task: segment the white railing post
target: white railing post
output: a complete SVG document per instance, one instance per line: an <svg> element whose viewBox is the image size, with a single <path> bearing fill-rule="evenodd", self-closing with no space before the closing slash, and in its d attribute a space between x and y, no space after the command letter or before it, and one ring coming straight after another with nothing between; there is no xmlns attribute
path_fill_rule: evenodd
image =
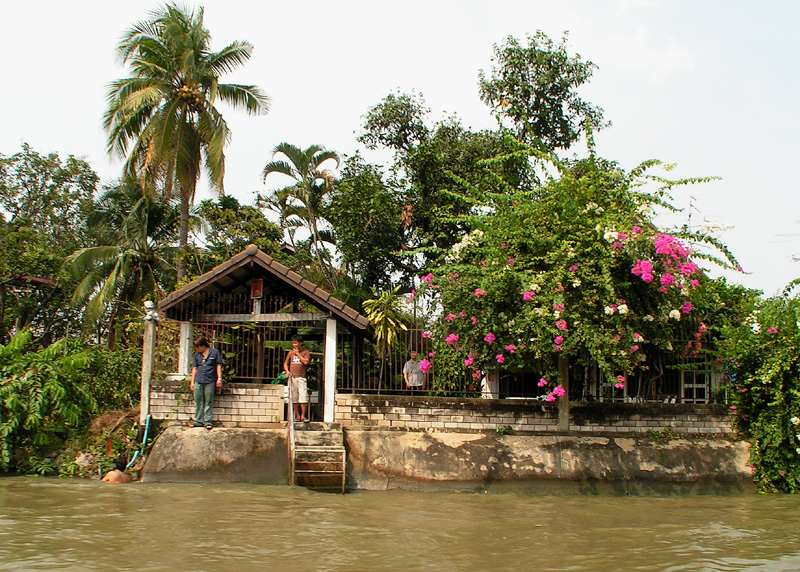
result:
<svg viewBox="0 0 800 572"><path fill-rule="evenodd" d="M140 396L140 425L144 425L150 412L150 389L154 365L155 355L156 327L159 319L159 315L155 310L155 305L151 300L145 303L146 314L144 318L145 324L144 328Z"/></svg>

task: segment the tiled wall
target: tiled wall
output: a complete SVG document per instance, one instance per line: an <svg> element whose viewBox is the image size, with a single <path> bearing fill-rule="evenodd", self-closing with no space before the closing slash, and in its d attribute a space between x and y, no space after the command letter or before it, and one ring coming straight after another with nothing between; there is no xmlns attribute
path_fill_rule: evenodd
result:
<svg viewBox="0 0 800 572"><path fill-rule="evenodd" d="M557 431L558 413L557 406L531 400L492 400L393 396L337 395L335 419L346 426L361 427L377 427L497 430L501 426L515 431L538 432L553 432ZM644 404L575 403L570 406L570 431L585 433L645 433L649 431L662 431L668 428L675 433L689 435L706 434L720 436L733 434L733 416L728 414L724 406Z"/></svg>
<svg viewBox="0 0 800 572"><path fill-rule="evenodd" d="M284 409L284 385L226 384L222 389L218 389L215 396L212 421L217 425L228 427L258 427L276 423L281 423L285 420ZM175 387L153 387L150 393L150 413L154 419L170 421L188 421L194 418L194 401L191 392Z"/></svg>

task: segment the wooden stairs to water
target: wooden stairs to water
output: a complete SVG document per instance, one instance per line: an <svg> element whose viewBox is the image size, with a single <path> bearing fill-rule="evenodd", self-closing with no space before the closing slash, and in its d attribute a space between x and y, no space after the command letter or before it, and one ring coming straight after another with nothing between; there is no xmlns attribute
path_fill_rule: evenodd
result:
<svg viewBox="0 0 800 572"><path fill-rule="evenodd" d="M341 424L337 423L294 423L294 450L292 462L293 484L321 491L345 493L346 489L346 451L344 445L344 437Z"/></svg>

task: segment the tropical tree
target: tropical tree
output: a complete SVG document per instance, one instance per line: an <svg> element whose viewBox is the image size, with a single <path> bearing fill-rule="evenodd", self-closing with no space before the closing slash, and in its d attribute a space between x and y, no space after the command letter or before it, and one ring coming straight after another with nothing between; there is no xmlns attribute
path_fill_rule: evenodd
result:
<svg viewBox="0 0 800 572"><path fill-rule="evenodd" d="M128 178L110 188L100 197L95 211L88 221L89 226L98 238L99 245L77 250L66 259L66 267L80 281L73 294L73 303L80 308L85 303L85 322L95 323L102 318L106 319L109 346L113 347L116 336L116 326L121 318L138 308L145 299L157 299L161 291L170 289L175 283L174 267L171 263L173 250L171 246L177 236L179 213L174 201L161 202L152 189L143 188L138 181Z"/></svg>
<svg viewBox="0 0 800 572"><path fill-rule="evenodd" d="M510 120L515 136L521 141L531 144L540 139L548 149L567 149L579 138L587 121L595 131L604 125L601 108L592 105L579 97L576 90L590 79L596 65L589 61L582 61L580 55L570 56L566 50L567 32L557 45L544 32L538 31L532 36L527 36L527 45L510 35L503 45L494 45L493 67L489 78L481 69L479 80L481 98L499 118Z"/></svg>
<svg viewBox="0 0 800 572"><path fill-rule="evenodd" d="M10 156L0 155L0 251L4 254L0 259L0 343L7 343L13 334L28 327L39 343L48 344L54 339L64 335L70 323L78 317L69 307L68 298L74 285L62 269L65 258L76 249L87 246L89 240L84 223L94 207L93 196L99 177L84 160L70 156L64 162L55 153L41 154L24 143L20 152Z"/></svg>
<svg viewBox="0 0 800 572"><path fill-rule="evenodd" d="M331 254L327 246L334 244L331 232L323 227L325 202L334 185L333 171L325 166L332 162L337 169L341 160L335 151L325 149L322 145L312 145L304 150L285 142L277 145L273 151L273 159L264 167L263 176L265 182L269 175L277 173L293 178L295 183L275 191L269 197L259 197L259 203L273 210L279 209L283 228L291 228L295 222L299 222L310 234L309 246L314 257L332 289L336 288L337 282ZM290 232L290 239L294 242L294 233Z"/></svg>
<svg viewBox="0 0 800 572"><path fill-rule="evenodd" d="M219 83L220 76L244 64L250 57L254 46L244 41L235 41L216 53L210 50L210 32L203 26L203 8L189 12L172 3L154 11L150 20L136 24L125 33L118 47L123 63L130 65L132 76L112 83L108 93L108 108L104 117L109 152L126 158L126 170L144 180L148 178L162 182L165 196L180 196L180 254L187 251L190 208L194 199L197 184L203 165L213 187L223 191L225 163L224 149L230 138L230 129L215 104L221 101L252 114L262 114L268 111L268 98L259 88L249 85ZM181 256L178 265L178 280L185 274L186 262Z"/></svg>
<svg viewBox="0 0 800 572"><path fill-rule="evenodd" d="M364 302L363 304L367 317L374 329L374 334L381 361L379 380L383 379L384 365L387 352L397 343L397 333L408 329L403 320L402 314L403 304L399 291L399 286L392 290L381 292L378 297Z"/></svg>

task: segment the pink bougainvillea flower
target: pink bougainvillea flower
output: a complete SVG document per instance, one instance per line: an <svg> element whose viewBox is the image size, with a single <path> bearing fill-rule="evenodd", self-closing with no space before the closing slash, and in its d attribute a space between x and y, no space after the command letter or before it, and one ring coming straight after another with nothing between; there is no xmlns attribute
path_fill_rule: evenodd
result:
<svg viewBox="0 0 800 572"><path fill-rule="evenodd" d="M420 369L422 373L426 373L431 369L432 365L430 361L426 359L422 359L420 363Z"/></svg>
<svg viewBox="0 0 800 572"><path fill-rule="evenodd" d="M486 295L487 291L479 288L476 288L474 292L475 297L479 299L483 296Z"/></svg>
<svg viewBox="0 0 800 572"><path fill-rule="evenodd" d="M563 351L563 347L562 346L557 344L553 344L553 350L557 352L559 352Z"/></svg>
<svg viewBox="0 0 800 572"><path fill-rule="evenodd" d="M502 243L499 245L503 248L507 248L508 246L508 244L506 243Z"/></svg>
<svg viewBox="0 0 800 572"><path fill-rule="evenodd" d="M516 346L512 344L510 344L505 346L505 350L512 354L514 354L516 350Z"/></svg>
<svg viewBox="0 0 800 572"><path fill-rule="evenodd" d="M421 338L431 338L431 334L428 332L422 332L421 336L423 337Z"/></svg>
<svg viewBox="0 0 800 572"><path fill-rule="evenodd" d="M515 261L515 259L511 257L508 257L507 260L508 265L513 265Z"/></svg>
<svg viewBox="0 0 800 572"><path fill-rule="evenodd" d="M742 266L738 265L740 266L737 266L737 271L741 272L743 271Z"/></svg>
<svg viewBox="0 0 800 572"><path fill-rule="evenodd" d="M554 310L559 311L563 311L565 307L562 304L554 303L552 306Z"/></svg>
<svg viewBox="0 0 800 572"><path fill-rule="evenodd" d="M462 311L459 313L459 317L464 318L466 317L466 313Z"/></svg>
<svg viewBox="0 0 800 572"><path fill-rule="evenodd" d="M554 343L559 345L563 343L564 342L564 338L563 337L559 335L554 338Z"/></svg>
<svg viewBox="0 0 800 572"><path fill-rule="evenodd" d="M573 265L568 268L569 272L573 272L577 271L579 267L577 265Z"/></svg>
<svg viewBox="0 0 800 572"><path fill-rule="evenodd" d="M526 301L531 301L536 294L536 292L531 290L532 291L527 291L523 292L523 300Z"/></svg>
<svg viewBox="0 0 800 572"><path fill-rule="evenodd" d="M674 277L670 274L668 273L664 273L661 277L660 281L663 287L664 286L669 286L674 285L675 281Z"/></svg>
<svg viewBox="0 0 800 572"><path fill-rule="evenodd" d="M683 305L681 309L681 310L684 314L688 314L691 312L692 308L692 303L688 301L686 301Z"/></svg>
<svg viewBox="0 0 800 572"><path fill-rule="evenodd" d="M666 286L662 286L660 287L659 287L658 291L662 293L666 294L668 291Z"/></svg>
<svg viewBox="0 0 800 572"><path fill-rule="evenodd" d="M561 385L558 385L557 387L553 389L552 394L558 397L564 397L566 393L564 389Z"/></svg>
<svg viewBox="0 0 800 572"><path fill-rule="evenodd" d="M562 330L562 331L567 330L567 322L564 320L561 320L557 321L555 325L556 325L557 329Z"/></svg>
<svg viewBox="0 0 800 572"><path fill-rule="evenodd" d="M625 386L625 384L621 382L619 382L615 384L614 387L618 389L623 389Z"/></svg>
<svg viewBox="0 0 800 572"><path fill-rule="evenodd" d="M475 317L471 317L471 321L472 325L476 325L477 323L477 318Z"/></svg>
<svg viewBox="0 0 800 572"><path fill-rule="evenodd" d="M546 396L546 401L551 402L552 402L556 400L556 397L551 393Z"/></svg>
<svg viewBox="0 0 800 572"><path fill-rule="evenodd" d="M408 297L408 302L412 302L414 299L416 292L413 288L409 296Z"/></svg>
<svg viewBox="0 0 800 572"><path fill-rule="evenodd" d="M616 250L621 250L624 248L624 244L623 243L619 241L615 241L612 245L612 250L618 251Z"/></svg>
<svg viewBox="0 0 800 572"><path fill-rule="evenodd" d="M631 230L631 234L637 234L642 232L642 230L640 226L632 226Z"/></svg>
<svg viewBox="0 0 800 572"><path fill-rule="evenodd" d="M737 407L734 405L732 405L728 408L732 411L736 411Z"/></svg>
<svg viewBox="0 0 800 572"><path fill-rule="evenodd" d="M435 357L435 353L434 352L430 352L428 355L429 358L433 358Z"/></svg>
<svg viewBox="0 0 800 572"><path fill-rule="evenodd" d="M618 375L617 378L618 381L623 382L624 382L626 378L622 375Z"/></svg>
<svg viewBox="0 0 800 572"><path fill-rule="evenodd" d="M429 284L432 284L434 277L432 273L428 273L427 275L420 277L420 280Z"/></svg>
<svg viewBox="0 0 800 572"><path fill-rule="evenodd" d="M496 338L494 334L490 332L484 337L484 341L489 344L493 344L495 342Z"/></svg>
<svg viewBox="0 0 800 572"><path fill-rule="evenodd" d="M771 327L767 329L767 333L774 334L778 332L778 331L775 327Z"/></svg>
<svg viewBox="0 0 800 572"><path fill-rule="evenodd" d="M456 315L452 313L449 313L445 318L445 320L449 322L450 321L454 320L456 317Z"/></svg>
<svg viewBox="0 0 800 572"><path fill-rule="evenodd" d="M699 285L699 281L695 279L691 279L693 280L690 280L690 285L694 288L698 287Z"/></svg>
<svg viewBox="0 0 800 572"><path fill-rule="evenodd" d="M639 350L639 345L634 345L629 349L630 353L634 353Z"/></svg>
<svg viewBox="0 0 800 572"><path fill-rule="evenodd" d="M457 334L451 333L445 340L448 345L455 345L460 337Z"/></svg>
<svg viewBox="0 0 800 572"><path fill-rule="evenodd" d="M466 367L470 367L474 362L472 355L469 355L464 361L465 368Z"/></svg>
<svg viewBox="0 0 800 572"><path fill-rule="evenodd" d="M547 385L548 383L545 378L541 377L537 385L540 387L543 387Z"/></svg>
<svg viewBox="0 0 800 572"><path fill-rule="evenodd" d="M496 361L501 364L504 363L505 359L503 355L501 354L497 354L496 357Z"/></svg>

